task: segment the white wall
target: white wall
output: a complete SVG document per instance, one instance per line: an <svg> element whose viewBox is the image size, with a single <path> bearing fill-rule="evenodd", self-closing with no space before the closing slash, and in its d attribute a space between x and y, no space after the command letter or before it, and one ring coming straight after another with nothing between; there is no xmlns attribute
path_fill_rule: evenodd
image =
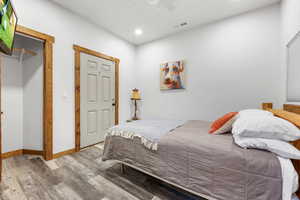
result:
<svg viewBox="0 0 300 200"><path fill-rule="evenodd" d="M164 39L143 45L137 48L137 68L138 86L141 90L143 100L141 110L142 114L142 118L159 118L198 119L213 120L218 116L230 111L235 111L247 108L258 108L262 102L271 101L277 104L281 103L282 99L282 90L281 90L283 77L282 77L280 33L280 5L275 5L264 9L231 18L201 27L197 29L174 35ZM160 91L159 86L159 64L166 61L182 60L181 59L185 60L187 73L187 89L179 91Z"/></svg>
<svg viewBox="0 0 300 200"><path fill-rule="evenodd" d="M282 0L281 5L281 12L282 32L282 51L283 56L282 58L282 62L284 77L284 85L283 83L284 91L284 100L286 100L286 87L287 87L286 83L287 83L286 79L287 75L286 76L287 68L287 54L286 56L287 51L286 46L291 39L296 35L296 33L300 31L300 1L298 0Z"/></svg>
<svg viewBox="0 0 300 200"><path fill-rule="evenodd" d="M296 33L300 31L300 1L298 0L282 0L281 4L282 8L281 9L283 37L283 42L286 44L294 37Z"/></svg>
<svg viewBox="0 0 300 200"><path fill-rule="evenodd" d="M2 87L1 94L2 92L1 105L3 113L2 118L2 128L3 132L2 137L3 142L2 145L2 151L3 153L11 151L18 150L23 148L23 94L22 71L22 65L17 59L6 57L5 56L3 60L2 75Z"/></svg>
<svg viewBox="0 0 300 200"><path fill-rule="evenodd" d="M43 43L37 44L35 48L31 49L38 54L35 56L31 56L22 62L23 68L23 106L24 104L23 113L23 131L24 135L23 140L23 149L38 150L43 150Z"/></svg>
<svg viewBox="0 0 300 200"><path fill-rule="evenodd" d="M75 143L74 100L74 52L72 48L72 44L77 44L103 53L120 59L120 119L123 121L129 118L130 113L129 90L134 87L134 68L135 48L136 47L122 40L86 21L80 17L62 8L47 0L17 0L14 1L20 24L51 35L55 36L56 41L54 45L54 76L53 80L54 86L53 91L54 99L53 138L53 148L55 153L74 148ZM68 98L63 98L65 94Z"/></svg>

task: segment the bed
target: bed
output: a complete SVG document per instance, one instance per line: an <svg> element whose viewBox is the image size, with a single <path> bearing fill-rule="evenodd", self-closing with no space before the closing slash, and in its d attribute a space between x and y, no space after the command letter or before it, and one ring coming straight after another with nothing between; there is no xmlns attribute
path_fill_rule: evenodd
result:
<svg viewBox="0 0 300 200"><path fill-rule="evenodd" d="M207 199L229 200L264 200L268 199L277 200L281 200L282 183L282 179L280 163L275 155L266 151L251 149L242 149L234 144L231 134L223 135L213 135L207 134L211 122L201 121L188 121L182 126L173 130L171 134L167 134L160 139L158 151L147 150L138 137L131 140L116 136L110 136L106 138L103 156L103 160L116 160L124 164L139 170L175 186Z"/></svg>

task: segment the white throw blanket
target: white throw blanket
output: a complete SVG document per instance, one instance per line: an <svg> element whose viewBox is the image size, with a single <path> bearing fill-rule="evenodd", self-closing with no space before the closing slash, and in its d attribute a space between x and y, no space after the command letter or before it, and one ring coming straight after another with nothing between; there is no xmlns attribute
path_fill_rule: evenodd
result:
<svg viewBox="0 0 300 200"><path fill-rule="evenodd" d="M282 200L286 200L295 199L295 197L292 197L292 194L296 192L298 188L298 175L290 159L283 158L279 156L277 156L280 162L281 166L282 176L283 180L282 185Z"/></svg>
<svg viewBox="0 0 300 200"><path fill-rule="evenodd" d="M158 143L161 137L165 135L173 130L178 127L182 126L186 121L180 120L137 120L139 121L135 121L127 123L123 123L119 125L115 126L111 128L107 131L106 136L118 136L133 140L136 137L140 138L143 145L149 149L152 150L156 151L158 148Z"/></svg>

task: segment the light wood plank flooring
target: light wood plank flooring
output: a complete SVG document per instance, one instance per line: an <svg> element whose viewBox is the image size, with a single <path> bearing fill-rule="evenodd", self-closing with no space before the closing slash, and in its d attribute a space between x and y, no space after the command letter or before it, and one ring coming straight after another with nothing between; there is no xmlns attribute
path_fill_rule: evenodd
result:
<svg viewBox="0 0 300 200"><path fill-rule="evenodd" d="M69 155L50 161L44 161L41 157L24 155L6 159L3 162L3 179L0 185L0 196L1 200L51 200L106 200L200 200L200 198L191 195L160 182L148 176L130 168L126 167L125 174L122 174L118 163L111 161L102 162L101 158L102 152L102 146L99 145L82 150L83 151Z"/></svg>

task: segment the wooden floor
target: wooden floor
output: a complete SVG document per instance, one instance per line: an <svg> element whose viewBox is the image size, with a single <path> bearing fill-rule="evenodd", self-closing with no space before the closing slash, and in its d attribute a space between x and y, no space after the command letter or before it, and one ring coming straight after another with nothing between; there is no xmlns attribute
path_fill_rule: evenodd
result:
<svg viewBox="0 0 300 200"><path fill-rule="evenodd" d="M50 161L44 161L41 157L24 155L3 160L3 180L0 186L0 198L3 200L21 200L25 199L36 200L46 200L50 199L59 200L129 200L195 200L200 198L190 195L172 187L162 183L150 177L130 168L126 167L125 174L122 174L118 163L111 161L102 162L101 158L102 152L102 145L98 145L86 149L80 152L69 155Z"/></svg>

